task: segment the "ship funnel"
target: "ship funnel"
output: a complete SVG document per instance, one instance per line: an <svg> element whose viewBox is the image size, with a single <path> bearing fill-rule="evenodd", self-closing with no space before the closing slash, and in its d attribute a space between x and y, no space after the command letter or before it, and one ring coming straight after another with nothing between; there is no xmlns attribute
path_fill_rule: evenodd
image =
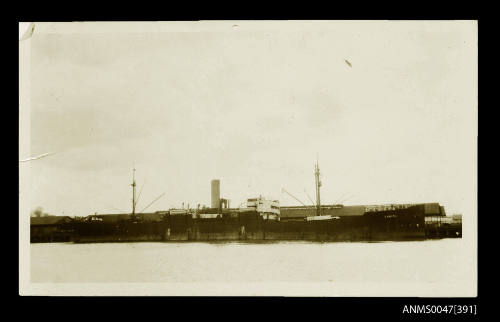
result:
<svg viewBox="0 0 500 322"><path fill-rule="evenodd" d="M220 180L219 180L216 179L211 181L211 208L219 208L220 206Z"/></svg>

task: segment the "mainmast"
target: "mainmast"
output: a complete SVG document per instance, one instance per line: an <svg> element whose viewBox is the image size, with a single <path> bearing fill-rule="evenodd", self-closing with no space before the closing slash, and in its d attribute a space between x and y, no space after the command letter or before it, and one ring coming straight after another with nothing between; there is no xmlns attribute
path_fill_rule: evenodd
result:
<svg viewBox="0 0 500 322"><path fill-rule="evenodd" d="M131 185L132 187L132 194L133 192L132 199L132 216L136 215L135 214L135 210L136 202L135 200L136 188L135 173L136 169L134 167L133 172L133 181Z"/></svg>
<svg viewBox="0 0 500 322"><path fill-rule="evenodd" d="M138 197L136 200L136 189L135 172L136 170L134 166L133 173L133 180L131 185L132 187L132 218L135 218L136 208L137 203L138 201ZM164 193L163 193L155 199L138 213L142 214L144 210L145 210L155 203L158 200L166 194ZM142 190L142 186L141 189L139 193L139 197L141 196Z"/></svg>
<svg viewBox="0 0 500 322"><path fill-rule="evenodd" d="M318 159L315 165L315 173L316 193L316 214L317 216L321 216L321 211L320 192L321 183L320 178L320 173Z"/></svg>

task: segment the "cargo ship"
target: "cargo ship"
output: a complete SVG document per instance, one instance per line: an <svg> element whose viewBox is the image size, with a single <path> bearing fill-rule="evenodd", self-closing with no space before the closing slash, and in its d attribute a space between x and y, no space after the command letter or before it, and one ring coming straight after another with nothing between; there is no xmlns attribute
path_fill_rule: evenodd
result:
<svg viewBox="0 0 500 322"><path fill-rule="evenodd" d="M211 180L211 207L185 207L150 213L136 212L136 191L135 168L132 183L132 212L128 214L94 214L83 218L59 217L54 216L43 218L31 218L31 242L65 242L84 243L107 242L168 241L305 241L336 242L340 241L398 241L421 240L432 238L462 238L462 226L461 215L450 217L446 215L444 207L437 203L398 204L346 206L339 204L321 204L320 191L321 184L319 165L315 163L316 202L309 206L283 189L287 193L301 203L303 206L280 206L279 200L273 200L262 197L248 198L243 207L231 208L229 200L220 197L220 179ZM148 205L154 204L161 196Z"/></svg>

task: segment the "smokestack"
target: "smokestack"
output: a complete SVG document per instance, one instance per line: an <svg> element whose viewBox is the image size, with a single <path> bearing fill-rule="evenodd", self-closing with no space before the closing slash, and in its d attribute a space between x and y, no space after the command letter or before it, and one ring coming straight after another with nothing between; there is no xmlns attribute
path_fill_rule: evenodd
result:
<svg viewBox="0 0 500 322"><path fill-rule="evenodd" d="M220 180L219 180L216 179L211 181L211 208L219 208L220 206Z"/></svg>

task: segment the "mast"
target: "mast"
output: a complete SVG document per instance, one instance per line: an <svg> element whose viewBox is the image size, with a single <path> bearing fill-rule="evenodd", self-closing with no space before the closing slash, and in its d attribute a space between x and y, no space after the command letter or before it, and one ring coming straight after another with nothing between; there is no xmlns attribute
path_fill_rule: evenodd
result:
<svg viewBox="0 0 500 322"><path fill-rule="evenodd" d="M321 216L321 211L320 192L321 183L320 178L320 173L318 159L315 165L315 174L316 194L316 214L317 216Z"/></svg>
<svg viewBox="0 0 500 322"><path fill-rule="evenodd" d="M136 169L134 167L133 172L133 181L131 185L132 187L132 216L136 215L135 214L135 210L136 202L135 200L136 188L135 173Z"/></svg>

